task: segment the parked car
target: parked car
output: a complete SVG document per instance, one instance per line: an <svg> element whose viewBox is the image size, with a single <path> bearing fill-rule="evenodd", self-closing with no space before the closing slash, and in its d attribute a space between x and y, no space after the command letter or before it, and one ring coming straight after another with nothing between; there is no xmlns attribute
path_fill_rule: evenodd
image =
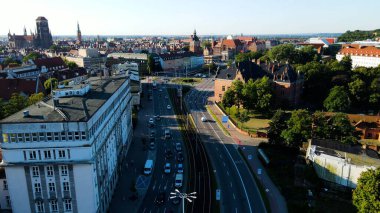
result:
<svg viewBox="0 0 380 213"><path fill-rule="evenodd" d="M155 148L155 143L153 142L151 142L149 146L149 149L154 150Z"/></svg>
<svg viewBox="0 0 380 213"><path fill-rule="evenodd" d="M201 120L202 122L206 122L207 120L207 118L203 116L202 115Z"/></svg>
<svg viewBox="0 0 380 213"><path fill-rule="evenodd" d="M170 174L171 172L171 164L170 163L166 163L164 167L164 173L166 174Z"/></svg>
<svg viewBox="0 0 380 213"><path fill-rule="evenodd" d="M177 164L177 173L183 173L183 165L184 164L181 163Z"/></svg>
<svg viewBox="0 0 380 213"><path fill-rule="evenodd" d="M170 110L171 108L171 106L169 105L167 105L167 109Z"/></svg>
<svg viewBox="0 0 380 213"><path fill-rule="evenodd" d="M176 151L182 151L182 148L181 143L176 143L175 146Z"/></svg>

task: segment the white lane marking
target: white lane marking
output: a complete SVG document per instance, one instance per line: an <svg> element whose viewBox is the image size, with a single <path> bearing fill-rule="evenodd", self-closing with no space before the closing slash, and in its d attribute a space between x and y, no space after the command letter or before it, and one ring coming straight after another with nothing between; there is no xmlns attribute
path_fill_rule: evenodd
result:
<svg viewBox="0 0 380 213"><path fill-rule="evenodd" d="M226 167L226 163L224 161L223 163L224 167Z"/></svg>
<svg viewBox="0 0 380 213"><path fill-rule="evenodd" d="M230 176L229 172L227 170L227 175Z"/></svg>
<svg viewBox="0 0 380 213"><path fill-rule="evenodd" d="M232 189L232 182L230 182L230 186Z"/></svg>
<svg viewBox="0 0 380 213"><path fill-rule="evenodd" d="M153 187L152 188L154 192L156 186L156 182L155 180Z"/></svg>
<svg viewBox="0 0 380 213"><path fill-rule="evenodd" d="M238 213L237 207L236 209L235 207L235 212Z"/></svg>
<svg viewBox="0 0 380 213"><path fill-rule="evenodd" d="M235 194L233 192L233 199L236 200Z"/></svg>

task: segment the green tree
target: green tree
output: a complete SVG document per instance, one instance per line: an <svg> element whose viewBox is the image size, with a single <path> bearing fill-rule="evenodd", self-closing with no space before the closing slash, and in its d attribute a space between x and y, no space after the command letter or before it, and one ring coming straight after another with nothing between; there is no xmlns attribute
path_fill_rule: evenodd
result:
<svg viewBox="0 0 380 213"><path fill-rule="evenodd" d="M248 82L243 85L242 96L243 98L242 103L245 109L249 110L247 111L253 110L256 108L257 98L257 92L256 83L252 80L254 79L249 79Z"/></svg>
<svg viewBox="0 0 380 213"><path fill-rule="evenodd" d="M292 44L284 44L273 47L268 53L269 58L273 61L284 62L286 62L293 63L297 61L297 51L295 50L295 46Z"/></svg>
<svg viewBox="0 0 380 213"><path fill-rule="evenodd" d="M234 92L235 96L234 99L234 103L238 108L238 114L241 112L239 111L243 101L244 100L243 91L244 86L242 81L238 80L236 80L232 82L232 86L231 87Z"/></svg>
<svg viewBox="0 0 380 213"><path fill-rule="evenodd" d="M44 83L44 87L47 93L50 93L52 88L53 90L57 88L58 84L58 80L55 78L51 78L47 79Z"/></svg>
<svg viewBox="0 0 380 213"><path fill-rule="evenodd" d="M183 47L182 50L186 52L188 52L190 49L191 48L187 45Z"/></svg>
<svg viewBox="0 0 380 213"><path fill-rule="evenodd" d="M153 74L155 65L153 56L150 54L149 53L147 60L147 67L149 75L152 75Z"/></svg>
<svg viewBox="0 0 380 213"><path fill-rule="evenodd" d="M20 65L21 63L21 62L17 60L12 58L13 57L6 57L4 61L2 63L3 67L6 67L11 64L15 64Z"/></svg>
<svg viewBox="0 0 380 213"><path fill-rule="evenodd" d="M35 94L37 93L35 93L31 95L28 99L28 105L31 105L36 103L40 101L44 98L44 94L41 92L39 93Z"/></svg>
<svg viewBox="0 0 380 213"><path fill-rule="evenodd" d="M203 49L208 48L212 47L211 46L211 42L207 40L203 40L205 41L202 41L201 46Z"/></svg>
<svg viewBox="0 0 380 213"><path fill-rule="evenodd" d="M313 121L313 134L312 132L313 137L327 139L329 134L328 120L327 116L322 112L318 111L314 113L312 117Z"/></svg>
<svg viewBox="0 0 380 213"><path fill-rule="evenodd" d="M268 112L270 108L270 105L272 101L272 89L271 82L269 78L265 76L265 77L262 78L255 81L257 96L257 98L256 109L261 112Z"/></svg>
<svg viewBox="0 0 380 213"><path fill-rule="evenodd" d="M235 94L234 92L230 87L224 94L223 96L222 103L225 108L229 108L233 106L235 102Z"/></svg>
<svg viewBox="0 0 380 213"><path fill-rule="evenodd" d="M281 136L281 134L287 127L287 123L288 117L284 110L277 110L276 112L269 123L268 135L269 143L271 144L280 145L284 145L284 143L285 139Z"/></svg>
<svg viewBox="0 0 380 213"><path fill-rule="evenodd" d="M359 79L356 79L348 84L349 89L350 93L352 96L354 101L353 102L357 104L355 105L361 106L362 104L366 104L368 101L368 93L366 84L363 80Z"/></svg>
<svg viewBox="0 0 380 213"><path fill-rule="evenodd" d="M74 62L68 62L67 65L70 70L72 70L78 67L78 65Z"/></svg>
<svg viewBox="0 0 380 213"><path fill-rule="evenodd" d="M287 122L287 129L283 131L282 131L281 135L285 140L285 142L288 146L293 147L300 147L302 144L302 142L306 142L309 139L311 135L311 129L312 119L308 111L306 110L297 110L293 111L290 118Z"/></svg>
<svg viewBox="0 0 380 213"><path fill-rule="evenodd" d="M323 103L325 108L329 111L336 112L344 112L349 110L350 106L350 100L348 95L343 86L336 86L331 89L329 94L328 96Z"/></svg>
<svg viewBox="0 0 380 213"><path fill-rule="evenodd" d="M380 168L370 169L364 172L362 172L358 180L357 188L353 191L353 203L356 207L359 213L380 212Z"/></svg>
<svg viewBox="0 0 380 213"><path fill-rule="evenodd" d="M5 103L0 97L0 119L3 119L5 116L4 105L5 107Z"/></svg>
<svg viewBox="0 0 380 213"><path fill-rule="evenodd" d="M355 127L351 125L350 121L348 117L345 113L335 113L330 119L330 123L328 126L328 130L326 135L328 135L329 139L333 139L348 144L353 144L357 142L357 136L355 133Z"/></svg>
<svg viewBox="0 0 380 213"><path fill-rule="evenodd" d="M19 94L17 93L13 93L8 103L4 105L3 110L4 108L4 116L6 117L11 115L21 110L27 106L27 99Z"/></svg>
<svg viewBox="0 0 380 213"><path fill-rule="evenodd" d="M54 44L50 46L49 49L53 51L58 51L60 49L59 46L58 46Z"/></svg>
<svg viewBox="0 0 380 213"><path fill-rule="evenodd" d="M346 71L350 71L352 68L352 60L350 56L348 55L346 56L344 56L340 62L345 69Z"/></svg>
<svg viewBox="0 0 380 213"><path fill-rule="evenodd" d="M309 62L315 61L319 61L320 59L320 57L316 50L313 46L309 45L310 46L305 46L301 48L298 52L298 63L305 64Z"/></svg>
<svg viewBox="0 0 380 213"><path fill-rule="evenodd" d="M35 59L43 57L41 56L42 55L36 52L32 52L30 53L23 58L23 61L24 63L31 59L31 60L35 60Z"/></svg>

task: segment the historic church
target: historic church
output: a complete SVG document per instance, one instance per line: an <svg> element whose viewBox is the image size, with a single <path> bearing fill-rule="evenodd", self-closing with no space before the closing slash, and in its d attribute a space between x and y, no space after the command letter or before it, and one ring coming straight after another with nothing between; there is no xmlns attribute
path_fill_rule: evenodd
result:
<svg viewBox="0 0 380 213"><path fill-rule="evenodd" d="M49 48L52 44L52 36L50 30L49 31L48 20L44 17L39 16L36 20L36 32L34 33L30 32L30 35L27 35L27 32L25 26L24 29L24 35L17 35L13 34L13 36L9 30L8 36L9 44L10 49L11 48L17 49L28 48Z"/></svg>

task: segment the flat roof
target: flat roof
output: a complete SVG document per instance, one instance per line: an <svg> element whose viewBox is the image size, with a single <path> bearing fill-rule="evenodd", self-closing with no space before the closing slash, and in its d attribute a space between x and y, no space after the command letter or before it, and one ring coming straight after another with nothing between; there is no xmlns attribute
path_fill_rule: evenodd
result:
<svg viewBox="0 0 380 213"><path fill-rule="evenodd" d="M84 96L79 96L63 97L59 98L59 105L56 107L66 116L67 120L56 110L53 107L53 99L50 99L44 102L40 102L37 104L32 105L0 121L0 123L32 123L55 122L87 122L95 113L120 87L129 77L125 75L117 75L119 76L103 77L102 79L99 77L91 77L87 79L91 87L90 91ZM29 117L24 117L23 111L29 110Z"/></svg>

